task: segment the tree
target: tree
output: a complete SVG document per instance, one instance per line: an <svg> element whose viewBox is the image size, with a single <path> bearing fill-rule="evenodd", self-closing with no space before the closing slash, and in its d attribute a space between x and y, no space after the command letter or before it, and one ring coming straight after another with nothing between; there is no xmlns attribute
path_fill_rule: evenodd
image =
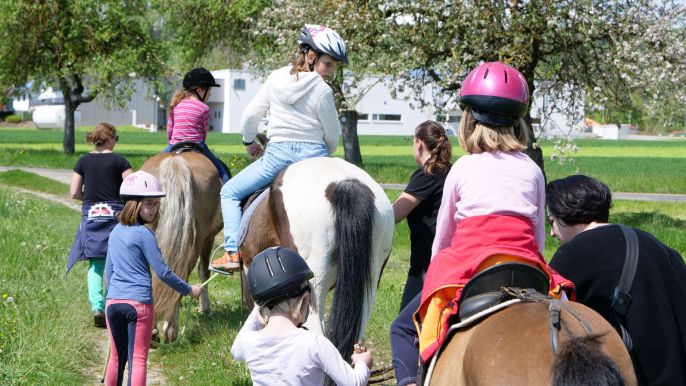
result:
<svg viewBox="0 0 686 386"><path fill-rule="evenodd" d="M98 95L121 104L131 96L134 81L140 77L146 78L154 85L158 85L157 80L164 76L164 53L153 37L153 27L149 13L148 2L144 0L52 0L38 2L24 0L13 2L5 2L0 10L0 33L3 43L0 47L0 85L19 86L32 79L36 85L54 86L63 92L65 107L65 119L63 149L66 154L74 154L74 113L80 104L90 102Z"/></svg>

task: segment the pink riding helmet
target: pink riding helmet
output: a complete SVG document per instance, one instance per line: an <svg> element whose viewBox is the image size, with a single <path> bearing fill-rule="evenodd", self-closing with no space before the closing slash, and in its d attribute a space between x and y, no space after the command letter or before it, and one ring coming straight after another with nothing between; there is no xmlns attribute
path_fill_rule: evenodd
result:
<svg viewBox="0 0 686 386"><path fill-rule="evenodd" d="M472 107L475 119L497 126L512 126L516 119L524 116L528 108L529 92L527 81L519 71L512 67L500 62L487 62L476 67L468 74L461 87L459 97L459 104Z"/></svg>
<svg viewBox="0 0 686 386"><path fill-rule="evenodd" d="M127 199L150 198L166 196L158 179L153 175L142 170L128 175L123 181L120 188L120 198Z"/></svg>

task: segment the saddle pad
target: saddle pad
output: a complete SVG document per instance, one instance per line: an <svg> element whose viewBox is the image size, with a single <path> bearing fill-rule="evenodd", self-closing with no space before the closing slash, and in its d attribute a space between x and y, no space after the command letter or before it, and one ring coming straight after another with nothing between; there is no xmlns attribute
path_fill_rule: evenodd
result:
<svg viewBox="0 0 686 386"><path fill-rule="evenodd" d="M270 188L268 187L257 196L244 211L241 220L239 228L238 246L240 247L245 239L247 234L251 217L254 211L264 198L269 194Z"/></svg>
<svg viewBox="0 0 686 386"><path fill-rule="evenodd" d="M448 338L456 331L470 326L477 323L481 320L492 314L513 304L523 301L519 299L512 299L501 303L477 313L466 319L456 324L450 325L446 338L441 346L437 349L435 354L432 357L427 371L423 381L423 385L429 385L432 373L436 363L437 359L446 343L449 339Z"/></svg>

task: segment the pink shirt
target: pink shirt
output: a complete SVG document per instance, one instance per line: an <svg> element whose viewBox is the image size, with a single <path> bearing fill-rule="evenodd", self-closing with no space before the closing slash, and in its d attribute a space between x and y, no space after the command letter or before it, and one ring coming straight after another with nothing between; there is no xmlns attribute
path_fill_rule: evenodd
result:
<svg viewBox="0 0 686 386"><path fill-rule="evenodd" d="M167 133L169 145L184 141L204 142L209 128L210 109L205 103L193 98L187 98L178 103L173 109L173 113L169 117L167 123Z"/></svg>
<svg viewBox="0 0 686 386"><path fill-rule="evenodd" d="M463 156L453 165L445 181L441 205L437 217L436 235L432 247L432 258L441 250L449 246L458 223L463 219L468 217L493 214L519 215L528 218L533 224L536 243L540 252L544 250L545 238L545 182L541 169L523 152L486 152Z"/></svg>

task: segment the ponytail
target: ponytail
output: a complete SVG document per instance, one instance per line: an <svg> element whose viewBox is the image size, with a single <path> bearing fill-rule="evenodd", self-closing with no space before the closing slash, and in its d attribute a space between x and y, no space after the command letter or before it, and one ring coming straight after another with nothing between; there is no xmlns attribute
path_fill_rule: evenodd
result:
<svg viewBox="0 0 686 386"><path fill-rule="evenodd" d="M448 170L451 166L450 160L452 155L452 146L442 125L436 122L428 120L420 124L415 130L415 138L423 142L430 153L430 158L424 163L424 172L427 174L433 174L440 169Z"/></svg>

